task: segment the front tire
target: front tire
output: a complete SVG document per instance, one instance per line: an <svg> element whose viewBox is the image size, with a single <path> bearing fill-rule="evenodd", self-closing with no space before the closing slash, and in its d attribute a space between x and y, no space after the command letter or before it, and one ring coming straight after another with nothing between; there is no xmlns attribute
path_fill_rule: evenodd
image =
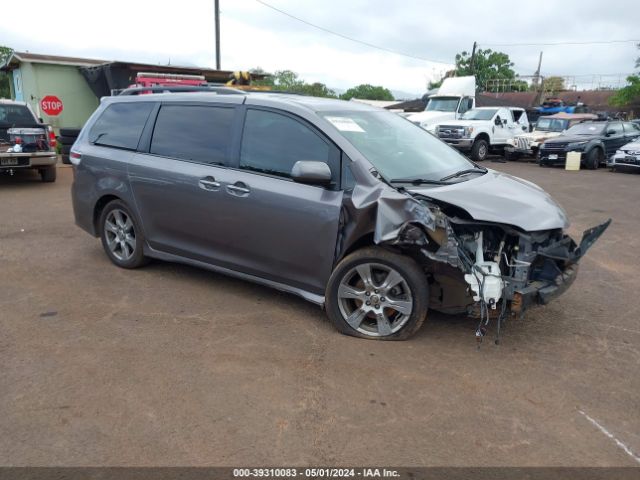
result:
<svg viewBox="0 0 640 480"><path fill-rule="evenodd" d="M122 268L130 269L139 267L148 262L144 255L143 248L145 241L141 228L125 203L119 200L113 200L105 206L100 216L99 223L101 241L106 254L114 264Z"/></svg>
<svg viewBox="0 0 640 480"><path fill-rule="evenodd" d="M594 170L598 168L604 157L602 150L599 148L593 148L586 156L585 166L588 169Z"/></svg>
<svg viewBox="0 0 640 480"><path fill-rule="evenodd" d="M339 331L344 334L374 340L404 340L416 333L426 318L429 294L426 275L414 260L406 256L390 252L379 247L369 247L355 252L346 257L337 265L330 278L326 292L326 307L328 316Z"/></svg>
<svg viewBox="0 0 640 480"><path fill-rule="evenodd" d="M489 151L489 145L487 141L483 139L476 139L471 149L471 158L475 161L482 161L486 159L488 155Z"/></svg>

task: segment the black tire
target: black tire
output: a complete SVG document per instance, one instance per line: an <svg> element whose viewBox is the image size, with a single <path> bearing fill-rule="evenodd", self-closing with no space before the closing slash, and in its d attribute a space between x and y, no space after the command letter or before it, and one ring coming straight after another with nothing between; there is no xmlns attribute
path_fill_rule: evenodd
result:
<svg viewBox="0 0 640 480"><path fill-rule="evenodd" d="M594 170L598 168L604 157L602 150L599 148L594 148L588 152L586 156L585 162L585 166L587 169Z"/></svg>
<svg viewBox="0 0 640 480"><path fill-rule="evenodd" d="M81 130L82 129L76 128L60 128L59 132L61 136L66 136L70 137L77 138Z"/></svg>
<svg viewBox="0 0 640 480"><path fill-rule="evenodd" d="M471 156L472 160L477 161L482 161L486 159L489 153L489 145L487 141L483 139L476 139L471 149Z"/></svg>
<svg viewBox="0 0 640 480"><path fill-rule="evenodd" d="M113 263L122 268L130 269L137 268L145 264L149 261L144 255L144 248L145 238L139 223L127 205L123 202L119 200L113 200L105 206L100 215L98 227L102 244L106 254ZM131 222L131 228L126 228L126 222L119 223L110 221L111 224L123 228L117 233L110 229L105 227L107 220L112 218L112 213L117 217L116 211L124 213ZM131 249L131 243L123 237L122 230L133 233L134 246ZM115 250L109 246L116 242L120 245L126 242L125 250L118 245ZM130 256L124 254L130 250L132 251Z"/></svg>
<svg viewBox="0 0 640 480"><path fill-rule="evenodd" d="M61 153L67 155L71 154L70 153L71 147L70 145L65 145L63 144L61 148Z"/></svg>
<svg viewBox="0 0 640 480"><path fill-rule="evenodd" d="M521 154L518 152L510 152L506 150L504 152L504 156L505 160L512 161L518 160L520 158Z"/></svg>
<svg viewBox="0 0 640 480"><path fill-rule="evenodd" d="M67 145L71 146L77 140L77 136L73 136L75 137L61 135L61 136L58 137L58 139L62 145Z"/></svg>
<svg viewBox="0 0 640 480"><path fill-rule="evenodd" d="M51 165L53 166L47 166L49 167L39 169L39 171L41 178L42 182L48 183L52 183L56 181L57 174L57 170L55 165Z"/></svg>
<svg viewBox="0 0 640 480"><path fill-rule="evenodd" d="M379 247L366 247L345 257L335 268L329 280L326 291L326 310L329 317L339 332L347 335L374 340L404 340L410 337L421 327L427 315L429 293L426 275L415 261L409 257L391 252ZM368 267L374 282L368 286L355 268ZM389 276L392 271L402 279L387 289L383 283L391 276L383 277L385 270ZM342 293L345 287L358 294L359 299ZM405 313L393 308L393 304L408 310L410 305L411 310ZM355 327L347 322L347 318L357 318ZM352 286L356 276L361 279ZM376 313L385 320L380 322ZM365 306L365 300L370 301L369 306Z"/></svg>
<svg viewBox="0 0 640 480"><path fill-rule="evenodd" d="M61 162L66 165L70 165L71 163L68 154L62 154L61 157Z"/></svg>

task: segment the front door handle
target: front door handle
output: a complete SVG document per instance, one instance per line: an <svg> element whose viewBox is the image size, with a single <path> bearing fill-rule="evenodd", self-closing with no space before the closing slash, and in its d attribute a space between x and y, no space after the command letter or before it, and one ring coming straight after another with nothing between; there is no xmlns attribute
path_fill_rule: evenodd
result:
<svg viewBox="0 0 640 480"><path fill-rule="evenodd" d="M201 179L200 179L198 183L200 188L211 191L214 191L219 189L221 185L219 182L215 181L214 177L208 176Z"/></svg>
<svg viewBox="0 0 640 480"><path fill-rule="evenodd" d="M228 192L233 195L238 196L245 197L243 196L248 196L250 192L250 190L244 183L240 182L236 182L236 184L231 184L226 186Z"/></svg>

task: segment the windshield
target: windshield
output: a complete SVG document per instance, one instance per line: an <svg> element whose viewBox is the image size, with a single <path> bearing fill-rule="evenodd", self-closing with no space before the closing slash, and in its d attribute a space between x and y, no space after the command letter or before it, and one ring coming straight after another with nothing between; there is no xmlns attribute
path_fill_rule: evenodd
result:
<svg viewBox="0 0 640 480"><path fill-rule="evenodd" d="M603 133L604 123L600 124L592 123L581 123L573 126L566 131L566 135L599 135Z"/></svg>
<svg viewBox="0 0 640 480"><path fill-rule="evenodd" d="M396 114L384 111L340 111L336 112L317 112L333 125L339 133L349 141L378 171L387 180L414 178L436 180L461 170L473 168L473 164L459 153L431 134Z"/></svg>
<svg viewBox="0 0 640 480"><path fill-rule="evenodd" d="M536 126L536 130L545 131L556 132L560 132L566 129L568 124L568 120L562 119L540 118L537 122Z"/></svg>
<svg viewBox="0 0 640 480"><path fill-rule="evenodd" d="M0 105L0 124L7 126L30 126L37 123L30 111L25 105Z"/></svg>
<svg viewBox="0 0 640 480"><path fill-rule="evenodd" d="M432 97L427 104L426 111L433 111L456 112L459 101L459 97Z"/></svg>
<svg viewBox="0 0 640 480"><path fill-rule="evenodd" d="M461 119L468 120L490 120L496 113L498 109L473 109L468 111L462 115Z"/></svg>

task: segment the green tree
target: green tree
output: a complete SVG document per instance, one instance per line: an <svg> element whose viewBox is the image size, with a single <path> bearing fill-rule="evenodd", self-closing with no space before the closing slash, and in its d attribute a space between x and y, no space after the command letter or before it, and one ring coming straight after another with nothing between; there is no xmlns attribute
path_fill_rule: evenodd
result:
<svg viewBox="0 0 640 480"><path fill-rule="evenodd" d="M624 106L640 101L640 75L635 74L627 77L628 85L620 89L609 99L609 103L614 106ZM636 68L640 68L640 57L637 57L635 64ZM638 48L640 48L640 44L638 44Z"/></svg>
<svg viewBox="0 0 640 480"><path fill-rule="evenodd" d="M336 98L335 92L322 83L316 82L309 84L300 78L298 74L290 70L281 70L261 80L257 80L253 82L254 85L263 86L268 86L276 90L278 90L318 97L327 97ZM259 66L249 71L252 73L267 74Z"/></svg>
<svg viewBox="0 0 640 480"><path fill-rule="evenodd" d="M561 91L565 90L564 78L557 76L551 76L544 79L543 82L543 87L544 91L549 92L555 94Z"/></svg>
<svg viewBox="0 0 640 480"><path fill-rule="evenodd" d="M362 84L349 89L339 97L344 100L349 100L352 98L375 100L385 100L390 101L394 100L392 93L387 88L380 86L375 86L368 84Z"/></svg>
<svg viewBox="0 0 640 480"><path fill-rule="evenodd" d="M0 98L10 98L10 76L5 72L0 72ZM0 65L4 65L11 55L13 51L11 48L4 46L0 46Z"/></svg>
<svg viewBox="0 0 640 480"><path fill-rule="evenodd" d="M507 54L489 49L477 49L474 61L472 66L471 59L471 54L465 50L455 56L455 72L456 76L460 76L475 75L477 88L481 91L486 91L492 88L491 81L498 81L502 84L510 84L506 80L516 80L517 75L513 69L514 64Z"/></svg>

